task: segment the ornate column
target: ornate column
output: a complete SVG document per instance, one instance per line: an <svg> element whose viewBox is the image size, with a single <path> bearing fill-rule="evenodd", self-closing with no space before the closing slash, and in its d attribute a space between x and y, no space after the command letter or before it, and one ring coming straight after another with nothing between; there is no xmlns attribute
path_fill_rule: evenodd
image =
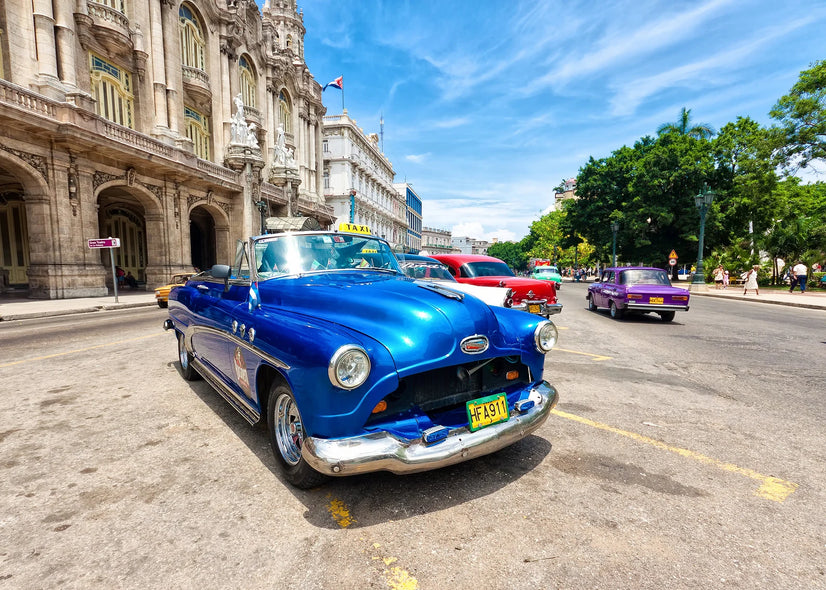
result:
<svg viewBox="0 0 826 590"><path fill-rule="evenodd" d="M53 13L51 0L33 0L32 6L35 31L35 43L37 51L37 63L40 91L51 98L63 99L63 89L59 82L57 71L57 56L55 42L55 21Z"/></svg>
<svg viewBox="0 0 826 590"><path fill-rule="evenodd" d="M169 128L174 135L180 136L180 120L183 110L180 98L182 83L182 74L179 43L178 26L178 20L174 10L177 3L173 0L160 0L161 6L161 16L165 79L167 113Z"/></svg>
<svg viewBox="0 0 826 590"><path fill-rule="evenodd" d="M155 120L155 127L152 135L169 135L169 125L166 89L166 71L164 47L164 41L163 12L170 9L162 2L155 0L150 2L150 38Z"/></svg>
<svg viewBox="0 0 826 590"><path fill-rule="evenodd" d="M54 5L57 12L55 16L55 28L57 47L57 52L61 66L61 80L67 88L67 90L76 90L77 85L76 74L74 21L71 3L64 1L62 2L56 2Z"/></svg>

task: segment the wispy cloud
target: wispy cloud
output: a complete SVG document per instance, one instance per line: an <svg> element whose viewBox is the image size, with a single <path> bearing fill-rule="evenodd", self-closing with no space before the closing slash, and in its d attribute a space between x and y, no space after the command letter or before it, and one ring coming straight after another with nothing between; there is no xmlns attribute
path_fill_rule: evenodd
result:
<svg viewBox="0 0 826 590"><path fill-rule="evenodd" d="M405 160L418 164L425 162L431 154L429 153L417 154L410 154L405 156Z"/></svg>

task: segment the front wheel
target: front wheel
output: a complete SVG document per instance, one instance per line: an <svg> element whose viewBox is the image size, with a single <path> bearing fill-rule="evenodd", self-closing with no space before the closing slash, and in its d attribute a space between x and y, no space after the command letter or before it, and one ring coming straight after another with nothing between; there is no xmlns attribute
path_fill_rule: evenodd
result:
<svg viewBox="0 0 826 590"><path fill-rule="evenodd" d="M676 311L666 311L664 312L660 312L660 316L663 322L670 322L674 319Z"/></svg>
<svg viewBox="0 0 826 590"><path fill-rule="evenodd" d="M168 307L168 303L167 301L159 300L158 299L157 304L161 309L166 308Z"/></svg>
<svg viewBox="0 0 826 590"><path fill-rule="evenodd" d="M184 379L188 381L194 381L200 379L200 375L192 366L192 355L187 350L185 344L185 336L181 333L177 333L179 360L181 369L181 373Z"/></svg>
<svg viewBox="0 0 826 590"><path fill-rule="evenodd" d="M315 487L326 481L327 477L313 469L304 459L301 454L306 434L303 425L302 419L292 393L288 387L282 384L274 384L270 391L267 414L267 420L272 450L279 468L284 477L294 486L303 489Z"/></svg>
<svg viewBox="0 0 826 590"><path fill-rule="evenodd" d="M624 310L619 308L614 301L611 301L609 306L610 312L610 316L614 319L618 320L623 318L624 314Z"/></svg>

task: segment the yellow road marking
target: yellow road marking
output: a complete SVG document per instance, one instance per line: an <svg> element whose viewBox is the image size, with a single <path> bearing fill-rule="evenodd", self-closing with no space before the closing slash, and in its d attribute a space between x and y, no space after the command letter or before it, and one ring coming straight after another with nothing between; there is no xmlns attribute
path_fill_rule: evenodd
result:
<svg viewBox="0 0 826 590"><path fill-rule="evenodd" d="M797 489L798 484L775 477L762 474L750 469L740 467L731 463L727 463L687 449L672 446L658 440L636 433L623 430L555 409L551 412L561 417L636 440L653 446L721 469L729 472L736 473L761 482L760 488L754 492L759 497L778 502L782 502Z"/></svg>
<svg viewBox="0 0 826 590"><path fill-rule="evenodd" d="M0 364L0 368L3 368L20 364L44 360L92 350L110 347L116 345L132 342L154 337L164 334L163 332L147 335L128 339L100 344L84 348L48 355L2 364Z"/></svg>
<svg viewBox="0 0 826 590"><path fill-rule="evenodd" d="M388 567L399 561L394 557L390 557L374 556L371 558L375 561L381 560L387 568L383 571L388 587L392 590L418 590L419 587L417 579L412 576L405 570L399 567ZM378 554L381 546L379 543L373 543L373 547Z"/></svg>
<svg viewBox="0 0 826 590"><path fill-rule="evenodd" d="M613 358L613 357L584 352L577 351L559 348L555 347L552 352L554 351L558 351L573 354L575 354L592 357L594 361L598 361L609 360Z"/></svg>

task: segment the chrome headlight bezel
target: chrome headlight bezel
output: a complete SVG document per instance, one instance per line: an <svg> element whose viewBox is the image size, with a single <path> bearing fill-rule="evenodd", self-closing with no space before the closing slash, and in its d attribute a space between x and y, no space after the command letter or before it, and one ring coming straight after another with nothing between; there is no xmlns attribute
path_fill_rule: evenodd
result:
<svg viewBox="0 0 826 590"><path fill-rule="evenodd" d="M371 367L369 356L362 347L355 345L343 345L333 355L328 365L328 377L334 386L347 390L355 389L364 384L370 375ZM354 362L361 366L355 367L351 366Z"/></svg>
<svg viewBox="0 0 826 590"><path fill-rule="evenodd" d="M558 341L558 330L554 323L548 319L539 323L535 329L534 334L534 340L537 351L543 354L546 354L552 350Z"/></svg>

